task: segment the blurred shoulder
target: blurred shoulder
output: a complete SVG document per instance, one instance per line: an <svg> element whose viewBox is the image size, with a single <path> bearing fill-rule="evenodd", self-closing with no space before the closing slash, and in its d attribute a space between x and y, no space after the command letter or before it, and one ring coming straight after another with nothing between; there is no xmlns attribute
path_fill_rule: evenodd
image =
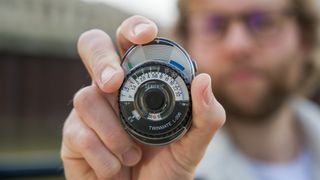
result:
<svg viewBox="0 0 320 180"><path fill-rule="evenodd" d="M245 158L235 147L232 143L226 131L222 128L216 133L213 139L210 143L203 158L199 164L196 170L196 180L219 179L219 180L230 179L238 179L238 178L250 180L252 175L251 169L249 167L248 162Z"/></svg>
<svg viewBox="0 0 320 180"><path fill-rule="evenodd" d="M291 103L291 104L293 108L296 113L298 120L303 126L306 126L306 128L309 128L309 126L316 126L313 128L320 128L320 109L319 105L311 101L304 98L298 97L294 99L293 99Z"/></svg>

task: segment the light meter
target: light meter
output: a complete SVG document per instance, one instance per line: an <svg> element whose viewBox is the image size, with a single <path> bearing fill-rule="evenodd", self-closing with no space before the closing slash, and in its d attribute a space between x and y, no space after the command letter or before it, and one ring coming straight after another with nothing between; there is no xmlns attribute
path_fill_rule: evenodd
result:
<svg viewBox="0 0 320 180"><path fill-rule="evenodd" d="M164 38L155 38L152 42L145 44L131 46L122 59L122 67L125 73L125 78L119 92L118 102L120 112L121 122L126 131L135 139L145 144L154 145L165 145L178 139L184 135L190 127L191 123L192 104L190 90L191 83L196 73L196 65L185 50L176 43Z"/></svg>

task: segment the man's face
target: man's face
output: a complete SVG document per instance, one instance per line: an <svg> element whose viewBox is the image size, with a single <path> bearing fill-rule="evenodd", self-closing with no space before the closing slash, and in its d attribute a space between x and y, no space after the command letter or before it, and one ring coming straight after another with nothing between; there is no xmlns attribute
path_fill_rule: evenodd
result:
<svg viewBox="0 0 320 180"><path fill-rule="evenodd" d="M191 4L191 14L188 26L190 34L187 42L187 46L193 58L197 60L200 72L204 72L211 75L215 95L225 108L229 116L233 116L239 119L251 120L263 119L279 108L282 103L295 91L301 79L304 60L304 50L302 46L299 28L296 21L290 10L290 0L193 0Z"/></svg>

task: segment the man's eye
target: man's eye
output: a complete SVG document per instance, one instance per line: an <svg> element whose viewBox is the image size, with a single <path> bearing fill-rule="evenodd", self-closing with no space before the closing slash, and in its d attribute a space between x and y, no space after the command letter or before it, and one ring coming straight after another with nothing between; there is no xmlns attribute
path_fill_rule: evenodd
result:
<svg viewBox="0 0 320 180"><path fill-rule="evenodd" d="M256 33L261 34L267 34L272 33L276 30L278 25L278 21L276 17L271 15L263 14L254 14L256 15L251 15L248 19L248 25L251 30Z"/></svg>
<svg viewBox="0 0 320 180"><path fill-rule="evenodd" d="M207 19L206 28L207 32L214 33L223 33L225 30L227 26L226 18L225 18L218 16L212 16Z"/></svg>

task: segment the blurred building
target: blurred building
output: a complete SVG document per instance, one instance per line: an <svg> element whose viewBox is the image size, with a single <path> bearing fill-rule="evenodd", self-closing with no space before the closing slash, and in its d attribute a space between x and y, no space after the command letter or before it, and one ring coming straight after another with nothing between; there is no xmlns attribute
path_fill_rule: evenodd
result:
<svg viewBox="0 0 320 180"><path fill-rule="evenodd" d="M32 165L43 167L53 162L59 164L59 152L63 122L71 109L73 95L77 90L91 81L76 52L76 42L79 35L86 30L94 28L99 28L113 35L119 24L130 14L101 3L88 3L77 0L9 0L0 2L0 180L1 178L1 169L11 167L15 169L19 164L32 169Z"/></svg>
<svg viewBox="0 0 320 180"><path fill-rule="evenodd" d="M1 39L0 44L1 50L26 52L34 54L36 53L41 54L52 54L75 55L74 43L81 32L93 28L99 28L111 33L112 34L123 19L124 19L130 15L127 13L101 3L88 3L77 0L11 0L9 1L0 1L0 35Z"/></svg>

